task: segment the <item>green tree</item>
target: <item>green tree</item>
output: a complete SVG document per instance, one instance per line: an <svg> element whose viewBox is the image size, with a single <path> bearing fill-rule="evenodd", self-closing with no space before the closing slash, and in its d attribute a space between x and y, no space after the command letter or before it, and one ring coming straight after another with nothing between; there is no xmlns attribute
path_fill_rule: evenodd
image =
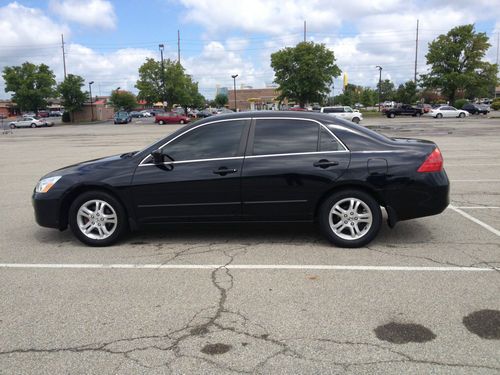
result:
<svg viewBox="0 0 500 375"><path fill-rule="evenodd" d="M54 74L47 65L43 64L37 65L28 62L24 62L21 66L8 66L3 69L3 78L5 82L5 92L13 92L12 99L18 106L21 110L29 110L35 112L47 106L47 98L54 96L56 83Z"/></svg>
<svg viewBox="0 0 500 375"><path fill-rule="evenodd" d="M137 106L137 100L135 95L128 91L120 90L115 90L111 92L110 101L115 110L119 110L123 109L124 110L129 111L133 109Z"/></svg>
<svg viewBox="0 0 500 375"><path fill-rule="evenodd" d="M482 60L490 45L488 37L485 33L475 32L474 25L470 24L454 27L446 35L442 34L430 43L426 57L427 63L430 67L430 73L420 76L424 87L440 89L442 93L452 104L456 97L466 97L471 98L482 93L487 93L490 88L496 84L498 68L496 64L491 64Z"/></svg>
<svg viewBox="0 0 500 375"><path fill-rule="evenodd" d="M377 89L378 91L380 87L380 100L383 101L390 100L394 100L395 94L394 87L395 89L394 83L388 79L386 79L377 84Z"/></svg>
<svg viewBox="0 0 500 375"><path fill-rule="evenodd" d="M297 101L302 108L307 102L322 102L325 96L329 93L333 78L339 76L341 71L335 63L334 53L323 44L316 44L313 42L301 42L294 47L290 47L277 51L271 55L271 66L274 70L275 74L275 81L279 86L280 95L279 100L287 98L293 101Z"/></svg>
<svg viewBox="0 0 500 375"><path fill-rule="evenodd" d="M58 85L57 90L62 100L62 104L66 111L70 112L70 121L73 121L73 112L79 110L87 99L89 95L81 89L84 85L84 79L78 75L68 74L64 81Z"/></svg>
<svg viewBox="0 0 500 375"><path fill-rule="evenodd" d="M413 81L407 81L406 83L402 84L399 85L397 91L396 89L395 97L396 101L400 103L412 104L416 102L417 100L417 87L415 82Z"/></svg>
<svg viewBox="0 0 500 375"><path fill-rule="evenodd" d="M374 90L370 88L364 88L360 99L362 104L367 107L369 106L373 106L377 101L377 92Z"/></svg>
<svg viewBox="0 0 500 375"><path fill-rule="evenodd" d="M220 93L221 94L217 94L214 100L216 104L218 107L222 107L228 104L228 99L227 95Z"/></svg>
<svg viewBox="0 0 500 375"><path fill-rule="evenodd" d="M164 75L162 80L162 72L161 63L151 58L147 58L145 63L140 66L139 71L139 80L137 81L135 86L139 91L137 98L140 100L144 100L149 104L153 104L160 101L163 101L166 96L163 85Z"/></svg>

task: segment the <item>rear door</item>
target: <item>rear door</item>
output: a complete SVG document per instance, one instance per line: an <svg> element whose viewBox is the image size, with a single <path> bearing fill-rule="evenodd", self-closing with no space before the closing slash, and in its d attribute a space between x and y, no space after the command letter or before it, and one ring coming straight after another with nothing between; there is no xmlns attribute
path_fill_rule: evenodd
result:
<svg viewBox="0 0 500 375"><path fill-rule="evenodd" d="M327 128L315 121L305 119L281 118L256 118L252 124L242 174L242 183L243 217L247 220L311 220L317 201L347 169L350 161L350 153L345 147Z"/></svg>

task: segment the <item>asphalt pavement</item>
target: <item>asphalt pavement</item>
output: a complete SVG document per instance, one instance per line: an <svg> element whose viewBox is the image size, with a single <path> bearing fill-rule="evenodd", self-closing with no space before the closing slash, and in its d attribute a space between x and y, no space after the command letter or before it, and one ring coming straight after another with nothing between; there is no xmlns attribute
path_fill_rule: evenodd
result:
<svg viewBox="0 0 500 375"><path fill-rule="evenodd" d="M423 138L435 141L442 150L451 184L451 205L443 214L399 223L393 230L384 224L378 238L364 249L342 249L331 246L312 224L279 224L170 226L134 233L114 247L86 248L69 233L36 226L29 197L39 177L51 170L88 159L137 150L179 128L179 125L154 125L143 119L127 125L62 125L51 128L21 129L0 136L0 337L0 374L222 374L245 373L282 374L311 373L338 374L500 374L500 118L476 116L464 119L395 118L367 118L362 124L390 136Z"/></svg>

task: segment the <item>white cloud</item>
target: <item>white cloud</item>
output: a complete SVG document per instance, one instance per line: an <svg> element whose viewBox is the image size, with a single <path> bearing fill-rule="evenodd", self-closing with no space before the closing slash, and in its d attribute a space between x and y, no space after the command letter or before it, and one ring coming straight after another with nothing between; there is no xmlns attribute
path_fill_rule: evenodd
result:
<svg viewBox="0 0 500 375"><path fill-rule="evenodd" d="M105 29L114 29L116 26L116 17L113 6L110 1L106 0L51 0L49 4L49 9L66 20L79 23L88 27L97 27Z"/></svg>

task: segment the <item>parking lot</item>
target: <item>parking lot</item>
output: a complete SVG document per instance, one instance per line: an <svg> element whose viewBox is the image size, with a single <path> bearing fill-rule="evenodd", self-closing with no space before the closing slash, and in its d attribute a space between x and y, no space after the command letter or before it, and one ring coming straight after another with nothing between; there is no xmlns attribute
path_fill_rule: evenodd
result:
<svg viewBox="0 0 500 375"><path fill-rule="evenodd" d="M57 125L51 128L21 129L0 136L2 155L0 162L0 374L78 374L259 373L274 374L317 373L340 374L500 374L500 118L474 117L463 119L397 118L365 118L363 125L392 136L430 139L440 146L451 183L451 206L441 215L398 223L393 230L384 223L380 235L367 248L347 249L332 247L312 224L280 224L169 226L132 234L118 245L106 248L85 247L69 233L40 227L35 223L30 198L38 178L54 169L88 159L137 150L175 130L179 125L154 125L145 120L126 125Z"/></svg>

